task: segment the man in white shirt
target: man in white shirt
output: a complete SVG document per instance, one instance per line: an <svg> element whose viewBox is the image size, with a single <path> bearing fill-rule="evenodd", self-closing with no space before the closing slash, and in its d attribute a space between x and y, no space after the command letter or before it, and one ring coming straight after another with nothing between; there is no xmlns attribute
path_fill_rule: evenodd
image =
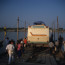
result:
<svg viewBox="0 0 65 65"><path fill-rule="evenodd" d="M54 46L53 42L50 42L49 45L50 48L54 47Z"/></svg>
<svg viewBox="0 0 65 65"><path fill-rule="evenodd" d="M12 43L12 42L11 40L7 46L6 45L6 49L8 52L9 57L8 64L10 64L12 59L13 62L14 58L14 54L13 56L14 50L14 45L10 43Z"/></svg>
<svg viewBox="0 0 65 65"><path fill-rule="evenodd" d="M51 55L53 50L54 45L54 44L55 43L51 42L49 43L50 53Z"/></svg>

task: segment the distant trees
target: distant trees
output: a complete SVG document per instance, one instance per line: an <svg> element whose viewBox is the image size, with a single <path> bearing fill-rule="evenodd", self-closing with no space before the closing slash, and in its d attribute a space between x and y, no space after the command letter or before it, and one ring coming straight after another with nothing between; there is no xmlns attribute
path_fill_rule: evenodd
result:
<svg viewBox="0 0 65 65"><path fill-rule="evenodd" d="M60 29L59 27L59 32L64 32L65 30L65 29L61 28ZM58 29L55 29L55 33L56 31L57 33ZM54 31L54 29L50 28L49 29Z"/></svg>
<svg viewBox="0 0 65 65"><path fill-rule="evenodd" d="M6 31L13 30L17 31L17 28L6 28ZM65 30L65 29L61 28L59 28L59 32L64 32ZM1 29L0 27L0 31L4 31L4 30L3 26ZM20 30L24 30L24 27L20 28L18 29ZM50 28L48 29L53 30L54 30L54 29ZM55 31L56 33L57 31L57 29L55 29ZM27 28L26 29L27 31Z"/></svg>

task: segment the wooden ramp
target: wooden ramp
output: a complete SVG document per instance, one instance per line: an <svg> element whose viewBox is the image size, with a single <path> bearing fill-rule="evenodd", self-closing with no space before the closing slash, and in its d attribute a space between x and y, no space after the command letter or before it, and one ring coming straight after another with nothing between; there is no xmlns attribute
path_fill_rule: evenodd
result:
<svg viewBox="0 0 65 65"><path fill-rule="evenodd" d="M39 63L45 65L57 65L56 61L55 61L54 57L48 54L44 55L43 53L43 55L39 55L39 56L36 61L36 63Z"/></svg>

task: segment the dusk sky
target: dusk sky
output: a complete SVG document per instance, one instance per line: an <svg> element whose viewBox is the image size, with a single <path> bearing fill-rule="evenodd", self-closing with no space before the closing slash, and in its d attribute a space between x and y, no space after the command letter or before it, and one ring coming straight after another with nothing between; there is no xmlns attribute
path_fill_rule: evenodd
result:
<svg viewBox="0 0 65 65"><path fill-rule="evenodd" d="M65 28L65 0L0 0L0 27L5 27L3 26L10 27L17 27L17 21L18 15L20 20L19 23L19 27L24 27L24 23L26 20L26 26L30 25L34 25L32 24L37 21L41 21L45 22L47 26L52 27L52 24L55 23L55 27L57 28L57 15L58 17L59 27L61 27Z"/></svg>

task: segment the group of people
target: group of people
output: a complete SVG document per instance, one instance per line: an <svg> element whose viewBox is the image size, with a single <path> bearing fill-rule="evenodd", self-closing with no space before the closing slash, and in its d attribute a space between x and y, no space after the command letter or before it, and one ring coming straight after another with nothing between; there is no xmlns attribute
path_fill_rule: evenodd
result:
<svg viewBox="0 0 65 65"><path fill-rule="evenodd" d="M11 62L11 58L13 62L14 60L14 53L16 53L18 59L19 58L20 58L22 54L23 53L24 53L25 48L27 45L27 39L26 38L19 40L18 39L16 45L15 43L12 39L10 42L8 37L7 39L7 44L6 49L8 53L9 57L8 62L9 65ZM65 46L65 43L62 37L60 36L58 40L57 42L57 40L53 42L52 37L51 37L49 45L50 49L50 53L52 53L53 49L56 54L59 50L60 52L60 48L61 49L64 44ZM65 48L64 47L64 49L65 49Z"/></svg>
<svg viewBox="0 0 65 65"><path fill-rule="evenodd" d="M62 45L63 47L65 43L64 44L64 40L62 36L60 35L58 39L58 42L57 40L53 41L53 37L50 38L50 42L49 45L51 54L54 50L54 53L57 53L62 49Z"/></svg>
<svg viewBox="0 0 65 65"><path fill-rule="evenodd" d="M22 54L23 52L24 54L24 48L25 48L27 44L27 40L26 37L23 41L23 39L19 40L18 39L16 45L15 42L12 40L8 41L10 40L7 38L8 40L6 48L6 50L8 53L9 59L8 60L8 64L10 64L12 60L13 63L14 61L14 54L18 55L17 56L18 59L19 57L19 60Z"/></svg>

